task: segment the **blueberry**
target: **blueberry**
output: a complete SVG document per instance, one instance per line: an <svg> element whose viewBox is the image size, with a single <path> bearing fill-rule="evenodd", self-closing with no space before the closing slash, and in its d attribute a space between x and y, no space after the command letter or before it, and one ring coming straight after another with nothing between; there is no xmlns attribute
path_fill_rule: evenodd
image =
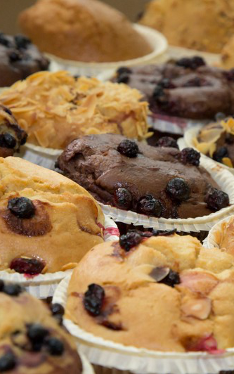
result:
<svg viewBox="0 0 234 374"><path fill-rule="evenodd" d="M178 145L176 140L170 137L166 136L162 137L156 142L156 147L167 147L179 149Z"/></svg>
<svg viewBox="0 0 234 374"><path fill-rule="evenodd" d="M180 277L178 273L173 271L174 270L170 270L169 274L164 278L160 281L157 283L162 283L167 285L171 287L174 287L175 285L180 283Z"/></svg>
<svg viewBox="0 0 234 374"><path fill-rule="evenodd" d="M141 243L142 239L143 239L141 235L137 232L133 231L131 231L126 234L121 236L120 235L119 242L120 246L127 252L131 250L130 249L136 246Z"/></svg>
<svg viewBox="0 0 234 374"><path fill-rule="evenodd" d="M119 187L121 188L117 188L114 193L114 202L116 206L122 209L130 209L132 205L132 196L130 192L125 188Z"/></svg>
<svg viewBox="0 0 234 374"><path fill-rule="evenodd" d="M181 151L180 156L180 158L182 162L182 163L187 164L191 164L195 166L199 166L200 162L200 153L195 150L192 148L185 148Z"/></svg>
<svg viewBox="0 0 234 374"><path fill-rule="evenodd" d="M124 73L127 74L131 74L132 72L130 68L126 67L122 67L118 68L116 72L118 76Z"/></svg>
<svg viewBox="0 0 234 374"><path fill-rule="evenodd" d="M5 133L4 135L3 133L3 141L5 145L6 149L7 148L13 149L16 145L16 140L14 136L9 133Z"/></svg>
<svg viewBox="0 0 234 374"><path fill-rule="evenodd" d="M25 197L21 197L19 198L14 198L9 200L8 203L8 208L11 212L13 214L17 217L19 218L23 218L27 219L33 217L35 214L35 208L33 202L29 199Z"/></svg>
<svg viewBox="0 0 234 374"><path fill-rule="evenodd" d="M118 84L119 83L123 83L127 84L129 81L129 74L125 73L123 73L119 75L116 80Z"/></svg>
<svg viewBox="0 0 234 374"><path fill-rule="evenodd" d="M226 193L215 188L210 188L205 198L205 201L210 209L217 211L228 206L229 204L229 197Z"/></svg>
<svg viewBox="0 0 234 374"><path fill-rule="evenodd" d="M154 90L152 95L153 99L158 100L164 96L165 95L163 87L161 85L157 85Z"/></svg>
<svg viewBox="0 0 234 374"><path fill-rule="evenodd" d="M45 266L45 263L40 260L32 258L33 259L25 258L17 258L11 261L10 268L19 273L23 273L32 275L39 274L41 273Z"/></svg>
<svg viewBox="0 0 234 374"><path fill-rule="evenodd" d="M3 33L0 33L0 44L5 46L6 47L10 48L11 46L12 48L12 43L7 39Z"/></svg>
<svg viewBox="0 0 234 374"><path fill-rule="evenodd" d="M222 159L226 157L229 157L228 151L226 147L224 146L216 150L213 154L213 159L218 162L222 163Z"/></svg>
<svg viewBox="0 0 234 374"><path fill-rule="evenodd" d="M161 86L162 88L169 89L175 88L175 86L168 78L164 78L158 82L158 86Z"/></svg>
<svg viewBox="0 0 234 374"><path fill-rule="evenodd" d="M36 324L31 324L27 326L27 336L30 341L31 342L33 351L40 351L44 343L45 339L49 334L49 333L48 329L44 328L42 325L35 323Z"/></svg>
<svg viewBox="0 0 234 374"><path fill-rule="evenodd" d="M22 291L23 293L23 290L20 285L16 284L4 284L4 286L2 290L2 292L3 292L8 295L11 296L18 296Z"/></svg>
<svg viewBox="0 0 234 374"><path fill-rule="evenodd" d="M22 59L22 55L18 52L20 51L15 50L17 51L11 51L8 55L10 63L11 62L16 62L21 60Z"/></svg>
<svg viewBox="0 0 234 374"><path fill-rule="evenodd" d="M126 139L122 141L121 141L118 146L117 149L118 152L125 156L130 158L134 158L138 156L139 150L138 145L133 141Z"/></svg>
<svg viewBox="0 0 234 374"><path fill-rule="evenodd" d="M105 292L104 289L100 286L96 284L92 284L88 286L88 290L85 292L83 302L85 308L88 313L93 316L97 316L101 314L101 311L103 304L105 296Z"/></svg>
<svg viewBox="0 0 234 374"><path fill-rule="evenodd" d="M17 361L15 355L11 352L7 352L9 353L5 353L4 355L0 357L0 372L6 372L11 370L14 369L17 363Z"/></svg>
<svg viewBox="0 0 234 374"><path fill-rule="evenodd" d="M24 145L26 143L28 135L25 131L22 131L21 136L21 138L20 145Z"/></svg>
<svg viewBox="0 0 234 374"><path fill-rule="evenodd" d="M172 178L168 183L166 187L166 191L170 196L176 200L180 201L184 201L188 199L190 195L190 189L188 185L184 179L180 178Z"/></svg>
<svg viewBox="0 0 234 374"><path fill-rule="evenodd" d="M221 112L217 112L219 113L216 113L215 117L215 121L220 121L225 119L226 117L227 116L223 113Z"/></svg>
<svg viewBox="0 0 234 374"><path fill-rule="evenodd" d="M176 60L176 65L184 68L188 68L194 70L196 70L198 67L206 65L204 59L198 56L195 56L191 58L182 58L177 61Z"/></svg>
<svg viewBox="0 0 234 374"><path fill-rule="evenodd" d="M31 43L30 39L26 37L23 35L16 35L14 38L16 45L18 49L26 49L29 44L31 44Z"/></svg>
<svg viewBox="0 0 234 374"><path fill-rule="evenodd" d="M137 210L140 213L150 216L160 217L162 213L162 209L163 209L162 205L160 201L149 194L148 194L140 198L138 203Z"/></svg>
<svg viewBox="0 0 234 374"><path fill-rule="evenodd" d="M53 316L58 315L64 315L65 311L63 306L62 305L58 303L55 303L51 305L51 311Z"/></svg>
<svg viewBox="0 0 234 374"><path fill-rule="evenodd" d="M174 235L177 231L177 229L173 229L165 231L163 230L157 230L153 229L152 231L152 235L155 236L167 236Z"/></svg>
<svg viewBox="0 0 234 374"><path fill-rule="evenodd" d="M60 356L63 354L64 350L64 345L62 341L54 337L51 337L46 339L45 344L48 351L51 355Z"/></svg>

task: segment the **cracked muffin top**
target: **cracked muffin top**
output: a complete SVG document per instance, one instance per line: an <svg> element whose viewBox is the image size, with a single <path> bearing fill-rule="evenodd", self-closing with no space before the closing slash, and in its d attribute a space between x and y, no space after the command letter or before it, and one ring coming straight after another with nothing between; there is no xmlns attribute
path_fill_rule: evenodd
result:
<svg viewBox="0 0 234 374"><path fill-rule="evenodd" d="M9 107L16 118L19 124L28 134L28 141L33 144L51 148L63 149L67 145L74 139L82 135L105 133L113 133L122 134L131 138L143 139L148 135L147 115L148 103L141 101L142 96L139 92L124 85L120 85L109 82L104 83L94 78L84 78L86 77L75 78L64 71L54 73L50 72L42 72L34 74L23 81L19 81L0 95L0 102Z"/></svg>
<svg viewBox="0 0 234 374"><path fill-rule="evenodd" d="M179 236L175 234L163 236L157 232L153 233L159 236L146 237L152 233L140 233L136 231L132 231L120 237L119 242L109 242L97 246L87 253L74 271L69 284L65 316L86 331L99 337L129 346L153 350L182 352L189 351L204 351L215 354L220 352L229 347L233 347L234 339L231 326L234 322L234 259L232 255L217 249L204 249L198 240L190 236Z"/></svg>
<svg viewBox="0 0 234 374"><path fill-rule="evenodd" d="M38 300L27 293L18 284L8 284L0 280L0 372L12 374L56 374L64 374L68 372L78 374L82 374L82 364L73 340L63 327L59 326L62 320L62 316L64 311L61 305L57 304L53 304L51 310L43 302Z"/></svg>
<svg viewBox="0 0 234 374"><path fill-rule="evenodd" d="M59 174L19 158L8 157L4 159L0 157L0 239L1 243L0 262L0 270L16 271L20 273L31 275L48 272L54 272L71 268L75 266L86 252L95 245L103 242L103 231L104 217L98 205L91 195L80 186Z"/></svg>

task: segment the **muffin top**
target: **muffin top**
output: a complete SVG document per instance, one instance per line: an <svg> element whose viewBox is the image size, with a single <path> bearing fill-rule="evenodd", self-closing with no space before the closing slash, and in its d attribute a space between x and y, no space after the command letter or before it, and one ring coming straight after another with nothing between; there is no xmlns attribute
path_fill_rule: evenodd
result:
<svg viewBox="0 0 234 374"><path fill-rule="evenodd" d="M216 249L209 250L202 247L198 240L190 236L181 236L175 235L144 237L150 233L141 233L132 231L125 235L121 236L119 242L109 242L97 246L87 253L74 271L69 284L65 316L77 324L83 329L99 337L129 346L153 350L182 352L189 351L206 351L210 353L221 353L224 348L233 347L234 339L232 332L232 327L234 323L234 257L223 251Z"/></svg>
<svg viewBox="0 0 234 374"><path fill-rule="evenodd" d="M140 101L143 96L136 90L131 89L124 85L120 85L109 82L103 83L94 78L75 78L64 71L54 73L48 72L43 72L37 73L31 76L24 81L19 81L0 95L0 102L9 107L17 119L20 125L28 134L28 142L45 147L62 149L70 142L77 137L84 134L114 133L123 134L128 137L142 139L146 137L148 132L147 117L147 102Z"/></svg>
<svg viewBox="0 0 234 374"><path fill-rule="evenodd" d="M160 31L167 37L169 44L213 53L220 53L223 46L234 33L234 4L232 1L220 0L211 0L207 1L201 0L194 0L190 1L184 0L153 0L147 4L145 12L140 21L141 24L152 27Z"/></svg>
<svg viewBox="0 0 234 374"><path fill-rule="evenodd" d="M63 308L58 304L52 305L52 313L45 304L25 292L19 285L13 284L5 284L0 279L0 372L12 374L48 374L64 374L68 372L78 374L82 374L82 364L77 352L75 343L71 337L59 324L62 318ZM51 317L53 312L55 318Z"/></svg>
<svg viewBox="0 0 234 374"><path fill-rule="evenodd" d="M169 147L162 142L159 147L153 147L140 142L134 142L119 135L105 134L87 136L74 140L64 151L58 159L58 166L67 176L87 189L95 198L103 203L112 205L125 210L130 210L150 216L169 218L188 218L204 216L229 205L229 199L227 194L219 190L215 182L205 169L199 165L201 154L191 148L187 148L180 152L177 148Z"/></svg>
<svg viewBox="0 0 234 374"><path fill-rule="evenodd" d="M186 57L159 65L151 65L139 66L128 68L122 67L117 70L116 75L113 80L115 82L128 84L132 88L137 89L143 93L145 99L149 102L150 108L153 113L173 116L192 119L213 119L219 111L227 115L232 115L234 111L234 76L233 71L227 71L219 68L208 66L202 58L197 55L192 57Z"/></svg>
<svg viewBox="0 0 234 374"><path fill-rule="evenodd" d="M20 14L19 21L21 28L25 34L29 36L33 41L42 51L50 53L65 59L87 62L110 62L121 61L138 58L152 52L152 49L148 43L132 26L125 16L113 8L96 0L39 0L31 7Z"/></svg>
<svg viewBox="0 0 234 374"><path fill-rule="evenodd" d="M0 32L0 87L10 86L14 83L19 80L25 79L29 75L42 70L48 70L49 62L31 42L28 38L22 35L11 36Z"/></svg>
<svg viewBox="0 0 234 374"><path fill-rule="evenodd" d="M89 193L77 184L57 173L41 167L19 158L8 157L4 159L0 157L0 238L1 242L0 265L0 270L6 269L32 275L48 272L54 272L71 268L75 266L86 252L95 245L103 242L102 236L104 217L97 203Z"/></svg>

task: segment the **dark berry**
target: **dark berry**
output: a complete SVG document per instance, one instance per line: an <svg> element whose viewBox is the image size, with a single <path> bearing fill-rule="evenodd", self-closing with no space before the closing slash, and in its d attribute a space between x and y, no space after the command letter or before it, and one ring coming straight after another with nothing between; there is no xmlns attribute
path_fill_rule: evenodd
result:
<svg viewBox="0 0 234 374"><path fill-rule="evenodd" d="M194 78L189 80L182 86L185 87L201 87L207 85L207 81L203 78L197 77Z"/></svg>
<svg viewBox="0 0 234 374"><path fill-rule="evenodd" d="M2 292L3 292L8 295L11 296L18 296L23 290L20 285L16 284L4 284L4 288L3 286Z"/></svg>
<svg viewBox="0 0 234 374"><path fill-rule="evenodd" d="M4 133L6 134L3 134L3 142L6 148L8 148L13 149L16 145L16 140L14 136L8 133Z"/></svg>
<svg viewBox="0 0 234 374"><path fill-rule="evenodd" d="M0 33L0 44L5 46L6 47L10 48L11 46L12 48L12 44L6 37L3 33Z"/></svg>
<svg viewBox="0 0 234 374"><path fill-rule="evenodd" d="M92 284L88 286L88 290L85 292L83 302L85 308L88 313L93 316L97 316L101 314L101 311L103 304L105 296L105 292L104 289L100 286L96 284Z"/></svg>
<svg viewBox="0 0 234 374"><path fill-rule="evenodd" d="M176 140L170 137L166 136L162 137L156 142L156 147L169 147L179 149L178 145Z"/></svg>
<svg viewBox="0 0 234 374"><path fill-rule="evenodd" d="M157 85L154 90L152 95L153 99L156 99L157 100L161 98L165 95L163 87L161 85Z"/></svg>
<svg viewBox="0 0 234 374"><path fill-rule="evenodd" d="M152 230L152 235L155 236L167 236L174 235L177 231L177 229L167 230L169 231L159 230L154 230L156 229Z"/></svg>
<svg viewBox="0 0 234 374"><path fill-rule="evenodd" d="M47 349L51 355L60 356L63 354L64 350L64 345L62 341L57 338L53 337L51 337L46 339L45 344Z"/></svg>
<svg viewBox="0 0 234 374"><path fill-rule="evenodd" d="M57 303L55 303L51 305L51 311L53 316L57 315L61 315L63 316L65 312L64 308L61 304Z"/></svg>
<svg viewBox="0 0 234 374"><path fill-rule="evenodd" d="M234 80L234 69L230 69L232 70L226 71L224 72L224 76L225 76L227 80L232 81Z"/></svg>
<svg viewBox="0 0 234 374"><path fill-rule="evenodd" d="M8 108L6 107L5 106L4 111L10 115L12 115L12 111Z"/></svg>
<svg viewBox="0 0 234 374"><path fill-rule="evenodd" d="M19 273L23 273L32 275L39 274L41 273L45 266L45 263L40 260L36 259L24 258L15 258L11 263L9 268Z"/></svg>
<svg viewBox="0 0 234 374"><path fill-rule="evenodd" d="M25 131L22 131L20 145L24 145L26 143L28 135Z"/></svg>
<svg viewBox="0 0 234 374"><path fill-rule="evenodd" d="M16 62L21 60L22 58L22 56L19 51L15 50L17 51L11 51L8 55L10 63L11 62Z"/></svg>
<svg viewBox="0 0 234 374"><path fill-rule="evenodd" d="M135 158L139 152L139 149L137 144L133 141L126 139L122 141L121 141L118 146L117 149L118 152L127 157L131 158Z"/></svg>
<svg viewBox="0 0 234 374"><path fill-rule="evenodd" d="M171 287L175 287L173 286L180 283L180 277L178 273L173 271L174 270L170 270L167 276L157 283L162 283L167 285Z"/></svg>
<svg viewBox="0 0 234 374"><path fill-rule="evenodd" d="M31 43L30 39L26 37L23 35L17 35L14 37L17 48L22 49L26 49L29 44L31 44Z"/></svg>
<svg viewBox="0 0 234 374"><path fill-rule="evenodd" d="M215 121L220 121L225 119L226 117L227 116L223 113L221 112L217 112L219 113L216 113L215 117Z"/></svg>
<svg viewBox="0 0 234 374"><path fill-rule="evenodd" d="M229 198L228 194L215 188L210 188L206 196L205 201L210 209L217 211L228 206L229 204Z"/></svg>
<svg viewBox="0 0 234 374"><path fill-rule="evenodd" d="M127 84L129 81L129 74L125 73L121 73L123 74L118 75L117 80L116 78L117 83L123 83Z"/></svg>
<svg viewBox="0 0 234 374"><path fill-rule="evenodd" d="M124 73L128 74L132 74L130 73L132 72L130 68L126 67L121 67L119 68L118 68L116 72L118 76L119 75L120 75Z"/></svg>
<svg viewBox="0 0 234 374"><path fill-rule="evenodd" d="M156 199L151 195L149 194L144 196L138 201L137 211L140 213L150 216L160 217L162 213L162 209L163 209L161 202L157 199Z"/></svg>
<svg viewBox="0 0 234 374"><path fill-rule="evenodd" d="M19 218L25 218L27 219L33 217L35 213L35 208L33 202L29 199L25 197L22 197L18 198L14 198L9 200L8 203L8 208L11 212L13 214Z"/></svg>
<svg viewBox="0 0 234 374"><path fill-rule="evenodd" d="M164 78L158 82L158 86L162 86L160 87L167 89L175 88L175 86L168 78Z"/></svg>
<svg viewBox="0 0 234 374"><path fill-rule="evenodd" d="M130 209L132 204L132 196L130 192L125 188L119 187L121 188L117 188L114 193L114 202L116 206L122 209Z"/></svg>
<svg viewBox="0 0 234 374"><path fill-rule="evenodd" d="M172 178L168 183L166 187L166 191L170 196L176 200L183 201L187 200L189 198L190 194L190 189L188 185L184 179L180 178Z"/></svg>
<svg viewBox="0 0 234 374"><path fill-rule="evenodd" d="M198 56L195 56L191 58L182 58L177 61L176 60L176 65L181 67L188 68L194 70L201 66L206 65L204 59Z"/></svg>
<svg viewBox="0 0 234 374"><path fill-rule="evenodd" d="M180 156L181 162L185 164L191 164L195 166L199 166L200 162L200 153L195 150L196 149L190 148L185 148L181 151Z"/></svg>
<svg viewBox="0 0 234 374"><path fill-rule="evenodd" d="M30 341L31 342L33 351L40 351L45 340L49 333L48 329L44 328L42 325L35 323L36 324L31 324L27 326L28 330L27 331L27 336Z"/></svg>
<svg viewBox="0 0 234 374"><path fill-rule="evenodd" d="M226 157L229 157L227 148L224 146L216 150L213 154L213 159L218 162L222 163L222 159Z"/></svg>
<svg viewBox="0 0 234 374"><path fill-rule="evenodd" d="M7 352L9 353L6 353L2 356L0 358L0 372L6 372L12 370L16 366L17 362L15 355L11 352Z"/></svg>
<svg viewBox="0 0 234 374"><path fill-rule="evenodd" d="M130 249L136 246L141 243L142 239L143 239L141 235L137 232L133 231L131 231L126 234L121 236L120 235L119 242L120 246L127 252L131 250Z"/></svg>
<svg viewBox="0 0 234 374"><path fill-rule="evenodd" d="M225 137L225 140L228 145L229 143L229 145L234 143L234 136L232 134L228 133L227 133Z"/></svg>

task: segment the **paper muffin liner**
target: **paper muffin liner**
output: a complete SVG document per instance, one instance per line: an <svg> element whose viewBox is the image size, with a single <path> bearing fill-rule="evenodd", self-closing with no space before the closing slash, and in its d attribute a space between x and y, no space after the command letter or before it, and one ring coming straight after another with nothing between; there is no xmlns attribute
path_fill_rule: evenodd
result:
<svg viewBox="0 0 234 374"><path fill-rule="evenodd" d="M0 279L11 282L20 284L26 288L27 292L36 297L40 299L45 299L49 297L52 297L60 281L70 274L71 274L73 269L69 269L69 270L50 273L41 274L34 276L13 272L5 271L7 270L0 271ZM110 241L119 239L119 231L116 224L113 220L106 216L105 217L105 222L103 230L104 236L104 241Z"/></svg>
<svg viewBox="0 0 234 374"><path fill-rule="evenodd" d="M216 248L220 248L218 237L219 236L218 233L222 233L228 223L234 220L234 215L229 216L221 220L213 226L209 233L207 237L203 242L203 245L207 248L211 249L215 247Z"/></svg>
<svg viewBox="0 0 234 374"><path fill-rule="evenodd" d="M95 374L92 366L87 359L83 353L79 352L78 351L82 364L82 369L83 367L82 374Z"/></svg>
<svg viewBox="0 0 234 374"><path fill-rule="evenodd" d="M152 48L152 52L149 54L142 57L130 60L124 61L104 63L86 62L73 61L60 58L50 54L46 54L51 61L50 66L50 71L66 70L75 75L86 75L91 76L98 77L101 72L108 71L113 72L121 66L127 66L142 65L155 62L156 61L160 61L166 51L168 46L166 38L162 34L157 31L142 25L134 24L133 26L135 30L141 34L148 42Z"/></svg>
<svg viewBox="0 0 234 374"><path fill-rule="evenodd" d="M214 161L201 155L200 165L206 169L211 175L213 179L223 191L229 195L230 206L219 211L202 217L190 218L169 219L150 217L130 211L125 211L109 205L100 204L104 213L115 221L127 224L132 224L136 226L142 226L147 228L151 228L165 230L177 229L177 231L186 232L190 232L209 231L219 220L232 214L234 214L234 176L221 165L217 165Z"/></svg>
<svg viewBox="0 0 234 374"><path fill-rule="evenodd" d="M26 160L36 164L43 167L50 169L54 169L55 167L55 163L57 160L59 156L63 151L59 149L46 148L44 147L38 146L28 143L27 143L20 149L20 153L16 154L16 156L20 157Z"/></svg>
<svg viewBox="0 0 234 374"><path fill-rule="evenodd" d="M185 131L184 136L184 140L186 144L186 146L191 147L199 151L200 152L195 146L193 142L193 140L198 134L201 129L202 129L203 125L201 124L200 124L193 127L189 128ZM234 168L229 167L225 165L221 164L222 165L225 169L230 171L233 175L234 173ZM205 158L210 159L208 156L204 155L203 155ZM213 160L217 165L221 165L217 162Z"/></svg>
<svg viewBox="0 0 234 374"><path fill-rule="evenodd" d="M217 374L222 370L233 370L234 364L234 348L227 349L224 353L218 355L214 355L204 352L191 352L187 353L151 351L146 349L140 349L135 347L127 346L97 337L92 334L87 332L74 323L70 320L64 318L64 325L68 330L76 339L80 351L84 353L90 362L98 367L97 373L102 374L129 373L148 374ZM60 303L65 307L67 299L67 291L71 276L68 276L60 283L56 290L53 300L54 303Z"/></svg>

